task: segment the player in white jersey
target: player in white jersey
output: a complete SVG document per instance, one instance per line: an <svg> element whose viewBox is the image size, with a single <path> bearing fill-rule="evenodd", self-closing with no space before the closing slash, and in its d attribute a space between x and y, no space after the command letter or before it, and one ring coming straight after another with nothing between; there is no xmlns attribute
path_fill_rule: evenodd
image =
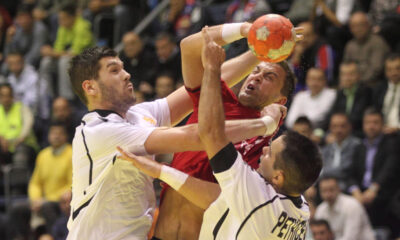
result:
<svg viewBox="0 0 400 240"><path fill-rule="evenodd" d="M129 163L117 159L117 146L121 146L139 155L151 155L151 154L204 149L197 133L197 125L189 125L177 128L159 127L172 125L180 121L192 108L192 104L188 95L182 87L164 99L148 103L144 103L133 106L135 100L133 90L133 86L130 82L130 76L124 69L121 61L112 49L106 48L94 47L73 58L69 72L74 91L87 106L90 112L83 117L81 125L77 128L73 143L73 170L71 214L68 224L69 232L68 239L108 239L145 239L151 225L153 212L155 208L155 199L152 184L152 179L141 173ZM231 121L226 124L232 126L232 130L228 133L233 141L238 141L258 135L262 135L267 129L262 118L249 120Z"/></svg>
<svg viewBox="0 0 400 240"><path fill-rule="evenodd" d="M192 201L200 207L208 208L205 213L200 234L200 240L217 239L304 239L309 215L309 210L307 204L301 194L318 178L322 165L322 161L317 146L304 136L291 131L273 141L271 147L265 147L260 161L260 167L256 170L250 168L244 161L224 132L225 124L220 89L220 66L224 59L224 51L209 36L205 27L203 31L204 44L202 58L204 69L204 74L199 109L199 135L207 153L215 176L221 189L221 193L215 201L211 203L209 198L204 197L210 189L216 187L211 183L190 177L183 173L152 161L148 161L145 157L139 157L120 149L123 158L130 161L138 168L148 175L160 178L188 199ZM267 134L274 132L282 115L281 108L271 108L268 113L269 117Z"/></svg>

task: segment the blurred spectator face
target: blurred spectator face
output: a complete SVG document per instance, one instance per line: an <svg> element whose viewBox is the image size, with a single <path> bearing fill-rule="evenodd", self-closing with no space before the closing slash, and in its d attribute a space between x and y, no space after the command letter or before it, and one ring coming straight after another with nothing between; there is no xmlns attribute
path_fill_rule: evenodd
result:
<svg viewBox="0 0 400 240"><path fill-rule="evenodd" d="M302 135L308 138L310 138L312 134L312 130L308 124L302 123L295 123L292 128L292 130L297 132Z"/></svg>
<svg viewBox="0 0 400 240"><path fill-rule="evenodd" d="M340 81L340 87L345 89L353 87L359 81L360 77L357 66L355 63L351 63L349 64L341 64L340 67L340 71L339 75Z"/></svg>
<svg viewBox="0 0 400 240"><path fill-rule="evenodd" d="M333 240L333 233L328 229L326 225L322 224L318 224L318 225L310 225L311 231L313 235L314 240Z"/></svg>
<svg viewBox="0 0 400 240"><path fill-rule="evenodd" d="M145 98L143 92L139 91L135 91L135 94L136 100L135 104L137 104L141 103L145 101Z"/></svg>
<svg viewBox="0 0 400 240"><path fill-rule="evenodd" d="M400 58L397 58L393 60L386 60L385 65L385 74L388 80L393 83L396 84L400 82Z"/></svg>
<svg viewBox="0 0 400 240"><path fill-rule="evenodd" d="M318 94L323 90L326 85L326 81L324 71L321 69L316 68L312 68L308 70L306 79L306 83L308 88L313 96L317 95Z"/></svg>
<svg viewBox="0 0 400 240"><path fill-rule="evenodd" d="M12 53L7 56L7 61L8 67L11 73L16 74L14 75L19 76L22 71L24 67L24 62L23 58L20 54L16 54Z"/></svg>
<svg viewBox="0 0 400 240"><path fill-rule="evenodd" d="M49 132L48 139L50 144L53 148L57 148L61 146L66 143L67 143L68 138L65 127L61 126L51 126Z"/></svg>
<svg viewBox="0 0 400 240"><path fill-rule="evenodd" d="M16 20L17 25L19 25L25 32L30 31L32 27L33 19L31 15L28 13L22 12L17 15Z"/></svg>
<svg viewBox="0 0 400 240"><path fill-rule="evenodd" d="M66 216L69 216L70 212L70 204L72 196L72 195L71 191L67 191L62 195L60 200L59 203L60 208L62 211Z"/></svg>
<svg viewBox="0 0 400 240"><path fill-rule="evenodd" d="M143 44L140 38L137 34L130 32L129 32L125 34L122 41L124 46L123 50L125 54L128 58L133 58L137 56L141 51L143 47Z"/></svg>
<svg viewBox="0 0 400 240"><path fill-rule="evenodd" d="M298 25L298 27L303 27L304 29L303 34L304 38L303 40L298 43L301 44L306 48L306 49L310 47L314 44L317 39L317 36L314 30L312 23L308 22L303 22Z"/></svg>
<svg viewBox="0 0 400 240"><path fill-rule="evenodd" d="M336 142L340 143L344 140L350 135L351 131L351 125L348 119L345 115L341 114L335 114L331 117L330 124L330 128L329 128L336 140Z"/></svg>
<svg viewBox="0 0 400 240"><path fill-rule="evenodd" d="M63 122L67 121L70 117L71 113L71 109L69 103L65 98L60 97L56 99L55 99L53 103L52 109L53 113L53 118L54 120Z"/></svg>
<svg viewBox="0 0 400 240"><path fill-rule="evenodd" d="M159 76L156 80L156 84L155 88L156 96L159 98L163 98L167 96L174 91L174 79L168 76Z"/></svg>
<svg viewBox="0 0 400 240"><path fill-rule="evenodd" d="M176 46L174 42L171 42L167 37L159 39L155 42L156 50L158 57L161 61L166 61L171 55L173 51Z"/></svg>
<svg viewBox="0 0 400 240"><path fill-rule="evenodd" d="M0 87L0 104L4 106L5 109L9 109L11 106L13 102L13 96L11 88L10 88L7 86L4 86Z"/></svg>
<svg viewBox="0 0 400 240"><path fill-rule="evenodd" d="M369 115L365 115L363 119L363 129L364 133L368 139L373 139L377 137L382 133L383 127L383 121L382 117L378 114L367 114Z"/></svg>
<svg viewBox="0 0 400 240"><path fill-rule="evenodd" d="M321 181L320 180L319 186L320 190L321 198L325 201L330 205L332 206L335 202L337 198L340 193L340 189L335 179L325 179Z"/></svg>
<svg viewBox="0 0 400 240"><path fill-rule="evenodd" d="M72 27L74 24L75 20L75 16L71 15L68 14L68 13L61 11L58 14L59 25L68 29L72 28Z"/></svg>
<svg viewBox="0 0 400 240"><path fill-rule="evenodd" d="M370 29L370 24L367 15L364 13L358 12L353 14L350 20L350 30L356 40L363 40L368 36Z"/></svg>

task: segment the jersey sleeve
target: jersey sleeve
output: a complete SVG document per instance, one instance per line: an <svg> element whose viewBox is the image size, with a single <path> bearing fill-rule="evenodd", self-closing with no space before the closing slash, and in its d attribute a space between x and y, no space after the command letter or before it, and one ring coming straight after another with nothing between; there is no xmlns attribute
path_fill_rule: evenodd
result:
<svg viewBox="0 0 400 240"><path fill-rule="evenodd" d="M138 104L132 107L128 112L131 111L138 111L144 113L148 113L152 118L156 119L156 126L160 127L161 126L170 126L171 124L169 107L166 98L162 98L164 99L160 99L150 102L146 102Z"/></svg>

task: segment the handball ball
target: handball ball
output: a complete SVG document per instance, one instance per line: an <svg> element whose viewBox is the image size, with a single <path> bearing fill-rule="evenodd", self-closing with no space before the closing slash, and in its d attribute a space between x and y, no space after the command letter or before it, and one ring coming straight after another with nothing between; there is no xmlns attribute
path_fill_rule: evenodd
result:
<svg viewBox="0 0 400 240"><path fill-rule="evenodd" d="M252 25L249 31L248 36L248 44L250 49L257 58L262 61L273 62L279 62L285 60L292 52L295 46L295 40L296 34L293 26L289 19L280 15L276 14L268 14L258 18Z"/></svg>

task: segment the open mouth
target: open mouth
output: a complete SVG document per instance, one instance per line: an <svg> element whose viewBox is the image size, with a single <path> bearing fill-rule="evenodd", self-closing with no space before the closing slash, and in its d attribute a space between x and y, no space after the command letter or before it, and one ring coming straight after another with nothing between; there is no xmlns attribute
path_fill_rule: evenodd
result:
<svg viewBox="0 0 400 240"><path fill-rule="evenodd" d="M246 88L246 90L251 91L255 90L255 86L251 83L249 83Z"/></svg>

